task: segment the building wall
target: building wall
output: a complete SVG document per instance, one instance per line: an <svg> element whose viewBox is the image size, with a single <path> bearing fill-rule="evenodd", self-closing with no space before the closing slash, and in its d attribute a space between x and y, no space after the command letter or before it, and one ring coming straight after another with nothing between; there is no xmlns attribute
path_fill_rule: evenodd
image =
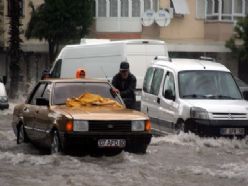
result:
<svg viewBox="0 0 248 186"><path fill-rule="evenodd" d="M164 28L160 28L160 37L166 39L204 39L204 20L202 19L196 19L196 0L187 0L190 13L190 14L180 17L174 16L169 26ZM170 4L170 0L160 0L160 7L163 8L168 8Z"/></svg>

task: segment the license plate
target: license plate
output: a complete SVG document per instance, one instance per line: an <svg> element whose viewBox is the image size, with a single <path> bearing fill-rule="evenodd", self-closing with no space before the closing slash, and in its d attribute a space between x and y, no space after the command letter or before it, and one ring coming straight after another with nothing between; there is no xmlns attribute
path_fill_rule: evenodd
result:
<svg viewBox="0 0 248 186"><path fill-rule="evenodd" d="M245 135L245 129L243 128L221 128L220 133L223 135Z"/></svg>
<svg viewBox="0 0 248 186"><path fill-rule="evenodd" d="M99 139L98 142L98 147L102 148L107 147L111 147L109 148L113 147L124 148L126 145L126 140L124 139Z"/></svg>

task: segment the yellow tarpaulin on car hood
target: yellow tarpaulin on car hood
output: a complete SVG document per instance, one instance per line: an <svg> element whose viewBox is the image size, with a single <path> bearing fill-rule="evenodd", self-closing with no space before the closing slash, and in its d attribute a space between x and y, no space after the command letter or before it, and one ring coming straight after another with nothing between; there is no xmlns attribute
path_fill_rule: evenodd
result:
<svg viewBox="0 0 248 186"><path fill-rule="evenodd" d="M66 102L66 106L69 107L73 107L90 106L108 106L113 107L124 108L124 106L119 103L118 102L113 100L109 98L105 98L99 95L90 93L85 93L80 96L76 98L68 98Z"/></svg>

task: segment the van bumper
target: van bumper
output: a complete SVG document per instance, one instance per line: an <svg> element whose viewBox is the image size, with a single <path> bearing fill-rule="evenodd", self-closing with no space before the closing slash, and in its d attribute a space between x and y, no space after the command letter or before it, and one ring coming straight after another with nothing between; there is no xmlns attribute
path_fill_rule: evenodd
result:
<svg viewBox="0 0 248 186"><path fill-rule="evenodd" d="M245 132L244 135L239 135L242 136L247 136L248 134L248 120L212 120L194 119L188 119L185 124L188 126L189 126L189 130L198 134L201 136L223 136L223 134L221 132L222 129L227 128L244 128ZM224 135L227 136L229 135Z"/></svg>

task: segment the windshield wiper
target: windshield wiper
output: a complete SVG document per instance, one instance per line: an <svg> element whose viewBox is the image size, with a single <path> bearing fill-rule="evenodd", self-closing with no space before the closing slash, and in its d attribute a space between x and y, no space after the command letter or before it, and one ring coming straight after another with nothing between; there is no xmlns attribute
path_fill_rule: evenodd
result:
<svg viewBox="0 0 248 186"><path fill-rule="evenodd" d="M239 98L234 98L230 96L220 95L212 95L208 97L211 99L229 99L234 100Z"/></svg>
<svg viewBox="0 0 248 186"><path fill-rule="evenodd" d="M183 95L183 98L207 98L207 96L206 95L194 94L190 94L188 95Z"/></svg>

